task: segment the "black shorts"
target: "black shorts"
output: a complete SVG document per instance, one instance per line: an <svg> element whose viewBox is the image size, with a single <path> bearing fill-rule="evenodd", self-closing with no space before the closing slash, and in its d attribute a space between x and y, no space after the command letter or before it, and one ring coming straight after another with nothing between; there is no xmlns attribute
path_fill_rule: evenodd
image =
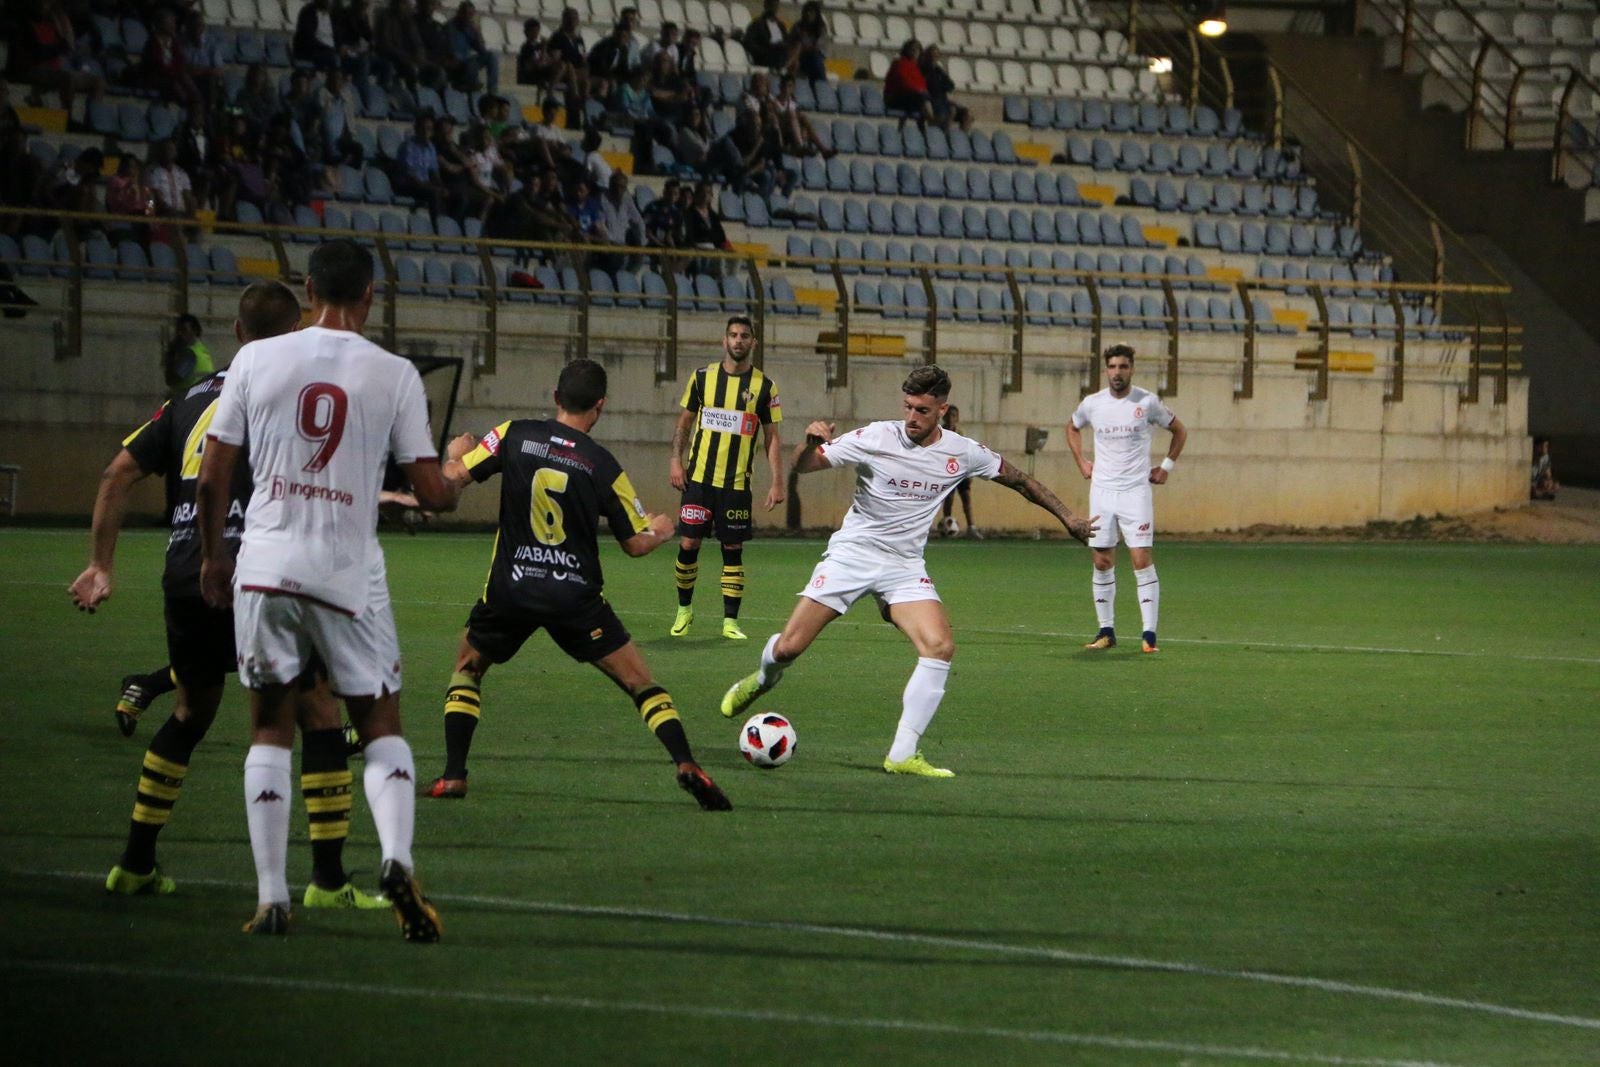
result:
<svg viewBox="0 0 1600 1067"><path fill-rule="evenodd" d="M186 687L202 687L221 683L225 675L238 669L233 615L231 611L211 608L199 597L167 597L163 603L170 664L179 679Z"/></svg>
<svg viewBox="0 0 1600 1067"><path fill-rule="evenodd" d="M749 489L737 490L716 488L699 482L688 482L681 498L677 532L679 536L702 539L713 534L724 543L743 543L752 537L752 494Z"/></svg>
<svg viewBox="0 0 1600 1067"><path fill-rule="evenodd" d="M502 608L481 600L474 605L467 622L467 639L471 646L497 665L510 660L533 633L542 628L546 630L557 645L574 660L585 663L594 662L625 646L632 638L607 601L600 597L540 612Z"/></svg>

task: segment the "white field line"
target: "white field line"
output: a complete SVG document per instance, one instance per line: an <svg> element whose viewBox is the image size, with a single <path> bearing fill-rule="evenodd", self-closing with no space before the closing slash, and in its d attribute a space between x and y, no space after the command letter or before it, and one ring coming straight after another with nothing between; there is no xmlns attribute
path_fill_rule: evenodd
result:
<svg viewBox="0 0 1600 1067"><path fill-rule="evenodd" d="M775 1023L804 1027L869 1030L1145 1052L1219 1058L1224 1060L1326 1065L1337 1067L1446 1067L1433 1061L1395 1060L1293 1052L1251 1047L1224 1046L1053 1031L974 1026L885 1018L837 1016L686 1004L606 999L545 994L468 991L446 987L417 987L304 979L221 972L48 961L6 961L0 968L75 976L103 976L138 980L163 979L203 986L225 984L303 992L425 1000L431 1004L444 1000L475 1004L684 1017L742 1022Z"/></svg>
<svg viewBox="0 0 1600 1067"><path fill-rule="evenodd" d="M1242 981L1473 1012L1492 1016L1600 1031L1600 1019L1532 1010L1467 999L1350 982L1254 970L1239 970L1179 961L1165 961L992 941L837 925L736 918L614 906L587 905L468 894L433 893L439 902L535 913L607 917L646 922L766 930L896 944L910 944L999 956L1039 959L1135 971L1155 972ZM101 881L101 876L85 871L7 869L9 873L22 876ZM254 883L217 879L185 878L188 884L241 889L250 889Z"/></svg>

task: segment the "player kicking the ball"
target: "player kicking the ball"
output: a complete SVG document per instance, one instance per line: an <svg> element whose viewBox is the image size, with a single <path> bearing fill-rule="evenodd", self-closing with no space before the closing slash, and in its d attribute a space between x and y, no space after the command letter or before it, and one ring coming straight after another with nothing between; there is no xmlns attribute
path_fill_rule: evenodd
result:
<svg viewBox="0 0 1600 1067"><path fill-rule="evenodd" d="M1090 543L1093 553L1093 595L1099 631L1084 647L1098 652L1115 646L1114 612L1116 592L1115 553L1119 532L1127 544L1134 570L1142 623L1142 653L1158 653L1157 634L1160 588L1151 552L1154 536L1153 485L1164 485L1187 441L1187 430L1156 394L1131 386L1135 349L1125 344L1113 345L1102 354L1109 386L1083 399L1066 428L1067 441L1084 479L1091 479L1090 510L1102 519L1102 528ZM1173 437L1166 458L1153 469L1149 461L1152 424L1168 428ZM1081 430L1090 425L1095 435L1094 461L1084 459Z"/></svg>
<svg viewBox="0 0 1600 1067"><path fill-rule="evenodd" d="M1077 541L1086 542L1095 531L1094 520L1075 517L1050 490L979 443L941 426L952 384L946 372L930 364L913 371L903 383L904 421L879 421L829 441L835 426L822 420L810 423L793 467L799 474L846 466L857 469L857 484L852 504L782 631L767 640L759 670L734 684L723 697L720 711L729 718L741 714L779 681L783 672L805 651L825 627L866 594L874 595L884 616L909 638L919 658L904 692L900 722L883 766L885 772L945 778L954 772L930 765L916 747L939 707L955 646L949 620L922 559L931 522L945 497L966 477L982 477L1006 486L1052 514Z"/></svg>

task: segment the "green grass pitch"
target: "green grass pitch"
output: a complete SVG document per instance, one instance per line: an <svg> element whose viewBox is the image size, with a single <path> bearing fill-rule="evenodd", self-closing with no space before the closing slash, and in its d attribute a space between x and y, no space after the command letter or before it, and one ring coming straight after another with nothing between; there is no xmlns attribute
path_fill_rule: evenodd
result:
<svg viewBox="0 0 1600 1067"><path fill-rule="evenodd" d="M439 946L403 944L388 913L300 913L286 940L241 936L255 897L239 778L247 736L243 692L232 690L161 841L161 859L181 888L169 898L107 898L99 883L121 849L143 746L172 705L167 697L125 742L109 714L120 675L161 664L158 532L124 534L117 597L93 618L72 611L64 591L88 551L86 531L0 530L0 684L8 725L0 755L0 964L7 1043L20 1062L630 1063L753 1062L1570 1064L1600 1061L1600 628L1600 550L1502 546L1161 544L1162 654L1139 655L1131 575L1122 562L1121 648L1098 656L1079 649L1093 630L1087 553L1062 542L932 543L928 562L953 619L959 646L944 705L923 745L954 781L896 779L879 772L914 653L866 604L832 627L761 706L791 715L801 740L793 762L771 774L745 767L716 700L755 660L821 551L819 542L759 541L747 550L746 643L718 637L717 551L703 553L698 623L688 640L666 637L673 610L670 548L639 562L608 549L609 594L680 706L697 755L735 801L730 816L699 813L627 701L593 670L570 663L541 635L487 679L467 801L418 801L418 867L447 924ZM487 567L488 535L385 536L405 660L404 715L425 784L442 764L441 700L459 627ZM375 880L378 849L359 800L346 864ZM310 860L297 797L290 882L303 887Z"/></svg>

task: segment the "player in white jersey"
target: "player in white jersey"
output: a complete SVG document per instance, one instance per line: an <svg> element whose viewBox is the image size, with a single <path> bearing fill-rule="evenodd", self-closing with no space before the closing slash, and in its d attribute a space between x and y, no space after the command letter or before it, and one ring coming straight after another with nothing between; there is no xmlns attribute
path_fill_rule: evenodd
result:
<svg viewBox="0 0 1600 1067"><path fill-rule="evenodd" d="M1154 540L1153 485L1165 484L1186 443L1187 429L1155 393L1131 386L1135 350L1124 343L1111 346L1103 354L1108 387L1083 399L1066 428L1068 444L1084 478L1091 480L1089 511L1101 518L1101 529L1089 544L1093 551L1093 597L1100 631L1084 648L1100 651L1116 646L1114 615L1116 590L1115 553L1119 533L1128 546L1138 590L1142 627L1142 653L1158 653L1157 636L1160 589L1151 549ZM1166 457L1153 469L1150 460L1152 425L1166 427L1173 437ZM1094 432L1094 461L1084 457L1081 429L1088 425Z"/></svg>
<svg viewBox="0 0 1600 1067"><path fill-rule="evenodd" d="M759 670L734 684L722 698L721 712L730 717L746 711L810 645L825 627L865 594L874 595L885 618L910 638L919 659L903 694L902 715L883 767L886 772L950 778L952 771L930 765L916 747L939 707L955 646L949 620L922 559L931 522L944 498L966 477L984 477L1010 488L1055 516L1073 537L1086 543L1094 531L1093 521L1075 517L1050 490L978 442L941 427L951 386L947 373L932 364L917 369L903 382L904 421L876 422L831 440L835 426L822 420L811 423L793 466L798 474L851 465L858 478L852 504L782 631L767 640Z"/></svg>
<svg viewBox="0 0 1600 1067"><path fill-rule="evenodd" d="M202 543L201 591L214 608L233 605L240 678L251 691L252 741L243 770L248 823L258 876L258 908L245 932L277 935L287 931L289 912L286 861L295 694L303 679L322 668L366 743L364 785L383 850L380 883L408 941L437 941L440 921L411 873L416 778L411 750L401 734L397 697L401 682L399 650L375 528L381 479L390 452L412 482L418 503L433 511L453 508L459 491L442 477L430 433L420 378L413 365L360 337L372 300L372 256L353 242L337 240L320 245L311 256L306 285L315 325L298 332L245 345L234 358L208 431L197 491ZM247 440L255 483L236 566L222 540L229 479ZM471 447L469 436L452 443L451 453Z"/></svg>

